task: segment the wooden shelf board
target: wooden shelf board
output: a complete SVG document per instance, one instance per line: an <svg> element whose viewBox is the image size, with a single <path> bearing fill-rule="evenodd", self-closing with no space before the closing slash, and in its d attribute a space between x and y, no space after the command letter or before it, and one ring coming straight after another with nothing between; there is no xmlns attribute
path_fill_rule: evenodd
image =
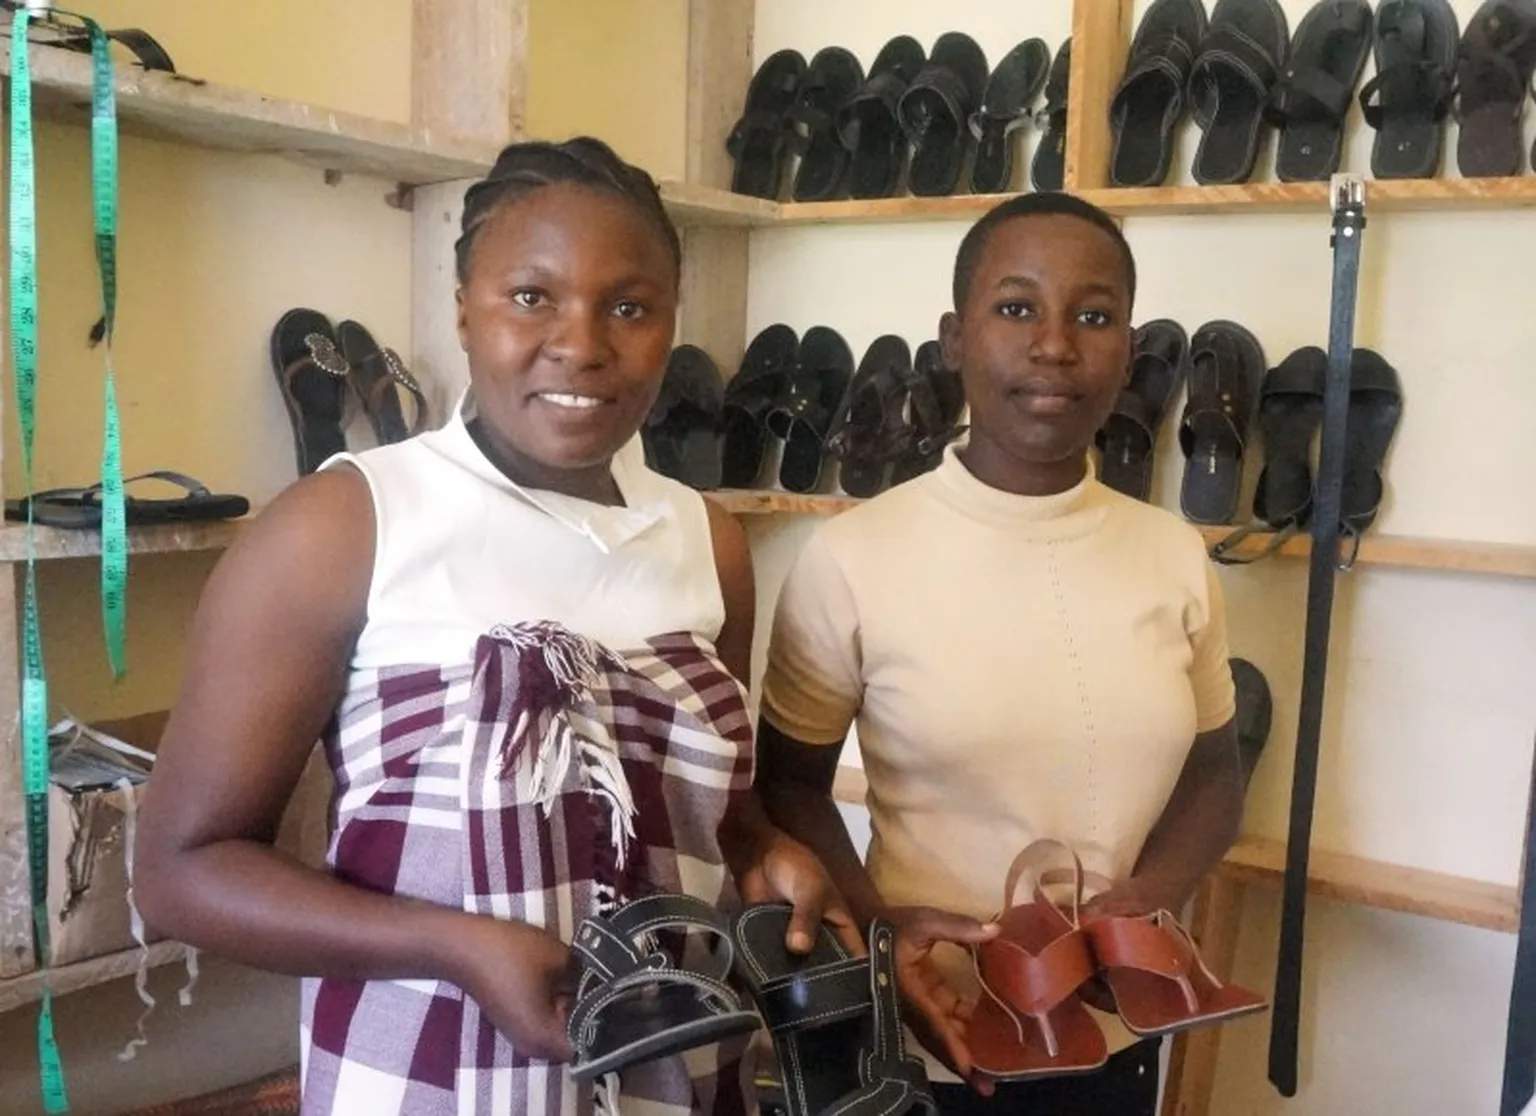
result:
<svg viewBox="0 0 1536 1116"><path fill-rule="evenodd" d="M805 495L776 491L722 490L705 494L733 515L752 515L785 514L820 516L834 515L853 508L862 502L858 499L844 496L824 495Z"/></svg>
<svg viewBox="0 0 1536 1116"><path fill-rule="evenodd" d="M1366 907L1419 915L1439 920L1512 933L1518 928L1518 896L1516 888L1314 849L1309 863L1310 891L1324 897ZM1279 884L1286 859L1284 842L1246 837L1233 846L1218 870L1222 877L1241 883ZM868 783L863 769L843 764L835 774L833 796L838 803L865 806Z"/></svg>
<svg viewBox="0 0 1536 1116"><path fill-rule="evenodd" d="M1367 534L1361 542L1358 564L1396 568L1434 570L1520 578L1536 578L1536 547L1504 544ZM1311 540L1307 535L1291 537L1278 551L1279 557L1302 558L1311 554ZM1269 533L1249 536L1236 550L1238 555L1258 553L1269 542ZM1208 546L1227 536L1234 529L1229 527L1200 527Z"/></svg>
<svg viewBox="0 0 1536 1116"><path fill-rule="evenodd" d="M959 195L944 197L898 197L882 199L802 203L779 203L775 226L792 225L931 222L936 221L974 221L1011 195Z"/></svg>
<svg viewBox="0 0 1536 1116"><path fill-rule="evenodd" d="M1314 849L1309 857L1309 890L1316 894L1355 905L1419 915L1433 919L1511 933L1519 927L1517 888ZM1284 842L1261 839L1243 839L1228 853L1220 870L1223 875L1239 882L1277 884L1282 878L1286 851Z"/></svg>
<svg viewBox="0 0 1536 1116"><path fill-rule="evenodd" d="M493 163L498 149L479 141L438 134L401 123L374 119L202 82L193 78L147 72L132 66L116 67L117 107L122 130L135 135L229 151L277 154L327 170L361 174L411 186L483 176ZM48 118L84 124L90 117L91 59L83 54L39 45L30 53L35 112ZM0 58L0 74L10 77L9 51Z"/></svg>
<svg viewBox="0 0 1536 1116"><path fill-rule="evenodd" d="M223 549L229 546L254 515L232 520L133 527L128 530L129 554L156 554L197 552ZM101 551L101 536L98 530L74 530L39 526L35 528L36 558L41 561L96 557ZM0 529L0 563L24 562L27 554L25 525L11 524Z"/></svg>
<svg viewBox="0 0 1536 1116"><path fill-rule="evenodd" d="M61 996L135 974L143 959L142 951L134 949L87 960L45 971L38 971L0 982L0 1015L41 998L45 987L50 988L55 996ZM146 966L153 968L182 961L188 955L189 947L175 941L161 941L148 946Z"/></svg>
<svg viewBox="0 0 1536 1116"><path fill-rule="evenodd" d="M747 227L776 224L781 206L773 202L737 194L725 190L672 180L659 183L663 202L675 222L682 226Z"/></svg>

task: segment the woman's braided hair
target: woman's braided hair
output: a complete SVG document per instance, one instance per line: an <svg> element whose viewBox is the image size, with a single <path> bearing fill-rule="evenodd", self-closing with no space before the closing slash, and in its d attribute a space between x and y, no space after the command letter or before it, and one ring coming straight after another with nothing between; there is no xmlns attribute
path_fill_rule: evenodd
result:
<svg viewBox="0 0 1536 1116"><path fill-rule="evenodd" d="M524 197L540 188L565 182L617 195L628 201L662 238L676 266L681 267L682 252L679 235L664 206L656 182L645 171L622 160L608 145L592 137L578 137L562 143L526 142L505 147L487 177L471 186L466 194L461 229L455 248L458 281L466 283L476 236L490 217L504 204Z"/></svg>

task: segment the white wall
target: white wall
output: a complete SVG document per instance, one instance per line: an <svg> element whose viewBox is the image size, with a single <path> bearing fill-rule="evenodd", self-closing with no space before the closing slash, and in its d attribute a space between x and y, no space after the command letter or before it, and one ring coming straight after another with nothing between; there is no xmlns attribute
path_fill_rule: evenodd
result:
<svg viewBox="0 0 1536 1116"><path fill-rule="evenodd" d="M1316 846L1503 883L1516 880L1536 720L1536 589L1529 582L1364 568L1341 580L1316 830ZM1527 428L1536 410L1536 383L1528 355L1536 338L1526 260L1536 245L1536 212L1374 215L1367 232L1357 343L1381 350L1402 375L1407 405L1388 472L1389 497L1376 530L1398 534L1536 544L1536 505L1528 496ZM1228 1028L1213 1111L1219 1116L1472 1113L1496 1110L1513 938L1318 901L1310 921L1301 1096L1283 1103L1265 1081L1268 1023L1263 1017ZM1211 318L1232 317L1256 331L1273 365L1298 345L1326 343L1330 264L1327 214L1318 215L1136 218L1125 225L1142 274L1136 320L1172 315L1192 330ZM774 321L838 327L858 354L879 332L897 331L914 344L934 334L964 223L771 230L753 234L748 336ZM889 36L907 31L929 46L938 33L958 28L977 37L993 64L1019 39L1038 34L1055 50L1071 25L1068 1L969 0L938 7L913 0L761 0L754 51L759 61L777 48L846 45L867 64ZM1284 837L1298 693L1306 569L1300 562L1222 572L1231 612L1233 650L1262 667L1276 692L1277 724L1251 794L1247 832ZM759 643L786 566L814 523L780 519L752 528L764 610ZM1277 919L1276 897L1256 890L1247 905L1238 976L1262 988L1272 981ZM1181 461L1169 422L1156 481L1160 504L1176 508ZM1367 169L1371 137L1356 112L1346 169ZM1294 28L1309 5L1305 0L1281 0ZM1186 136L1177 165L1183 182L1196 144ZM1478 5L1452 0L1464 24Z"/></svg>

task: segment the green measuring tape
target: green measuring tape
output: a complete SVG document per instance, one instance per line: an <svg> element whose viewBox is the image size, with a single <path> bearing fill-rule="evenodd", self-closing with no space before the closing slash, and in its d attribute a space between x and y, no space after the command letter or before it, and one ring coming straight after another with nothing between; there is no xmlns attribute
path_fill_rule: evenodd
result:
<svg viewBox="0 0 1536 1116"><path fill-rule="evenodd" d="M101 282L106 361L102 471L102 604L109 663L115 679L125 671L127 551L120 432L111 350L115 322L118 142L113 68L104 31L91 20L82 19L91 35L93 66L92 160L96 253ZM11 317L14 375L26 491L32 492L38 360L38 299L35 162L30 69L27 33L31 13L24 8L16 10L12 20L10 237L11 247ZM32 509L27 514L21 727L34 931L39 967L49 967L51 951L47 907L48 869L48 699L37 598ZM45 985L38 1022L39 1065L44 1107L48 1113L67 1113L69 1106L61 1060L54 1032L51 991Z"/></svg>

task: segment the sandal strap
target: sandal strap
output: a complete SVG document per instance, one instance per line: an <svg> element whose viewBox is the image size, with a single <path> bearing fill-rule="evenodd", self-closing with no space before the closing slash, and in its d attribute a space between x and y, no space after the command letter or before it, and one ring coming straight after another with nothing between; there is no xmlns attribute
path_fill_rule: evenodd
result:
<svg viewBox="0 0 1536 1116"><path fill-rule="evenodd" d="M890 924L878 918L872 922L868 936L869 956L860 962L873 1012L870 1046L860 1053L858 1064L861 1087L826 1110L821 1116L884 1116L889 1113L910 1112L914 1107L935 1115L939 1111L929 1088L924 1062L905 1053L902 1036L895 965L895 930Z"/></svg>
<svg viewBox="0 0 1536 1116"><path fill-rule="evenodd" d="M408 429L408 436L419 434L426 426L429 416L426 398L419 383L406 367L396 351L386 347L364 358L364 362L382 360L386 374L375 381L370 392L370 397L367 402L370 409L377 407L386 391L402 389L412 397L414 403L412 420Z"/></svg>
<svg viewBox="0 0 1536 1116"><path fill-rule="evenodd" d="M1362 87L1359 98L1364 117L1368 125L1379 130L1389 112L1400 111L1404 106L1421 103L1430 105L1435 122L1443 119L1449 109L1454 91L1454 84L1450 74L1434 62L1402 62L1385 68Z"/></svg>
<svg viewBox="0 0 1536 1116"><path fill-rule="evenodd" d="M1263 98L1269 97L1280 76L1280 64L1267 47L1235 25L1223 24L1211 28L1190 71L1190 88L1194 90L1216 82L1218 71L1234 74L1242 79ZM1209 124L1209 101L1196 95L1195 113L1202 124Z"/></svg>
<svg viewBox="0 0 1536 1116"><path fill-rule="evenodd" d="M1272 95L1270 117L1279 123L1330 121L1336 124L1344 119L1353 100L1353 88L1320 67L1306 67L1287 74L1275 87Z"/></svg>
<svg viewBox="0 0 1536 1116"><path fill-rule="evenodd" d="M971 98L971 91L959 75L946 66L929 63L919 73L903 96L898 109L900 122L909 139L915 143L921 140L925 131L926 118L920 118L909 106L915 104L915 97L929 91L940 97L947 110L956 121L963 122L968 119L966 104Z"/></svg>
<svg viewBox="0 0 1536 1116"><path fill-rule="evenodd" d="M571 947L587 968L582 979L616 980L637 972L653 973L672 965L671 958L664 952L653 947L648 938L657 930L677 928L702 929L714 935L719 947L710 971L704 974L712 978L723 978L730 970L734 954L734 946L726 920L715 908L694 898L680 895L656 895L632 901L606 917L589 917L580 924Z"/></svg>
<svg viewBox="0 0 1536 1116"><path fill-rule="evenodd" d="M1509 53L1463 43L1458 61L1455 86L1459 119L1478 109L1491 104L1508 104L1514 117L1519 116L1525 93L1525 80L1519 65Z"/></svg>
<svg viewBox="0 0 1536 1116"><path fill-rule="evenodd" d="M1300 522L1294 521L1275 529L1274 525L1260 519L1235 530L1214 544L1209 553L1212 560L1220 564L1232 566L1251 564L1269 557L1279 551L1299 530ZM1241 555L1235 552L1242 542L1254 533L1273 531L1268 542L1260 552L1252 555Z"/></svg>
<svg viewBox="0 0 1536 1116"><path fill-rule="evenodd" d="M338 379L347 377L351 371L350 365L338 346L331 338L319 333L311 333L304 336L305 351L285 365L284 377L291 380L296 373L307 367L312 366Z"/></svg>
<svg viewBox="0 0 1536 1116"><path fill-rule="evenodd" d="M589 994L580 997L571 1012L567 1025L567 1033L576 1050L577 1062L585 1061L598 1035L598 1025L605 1009L638 989L661 983L692 987L708 1005L723 1014L740 1010L740 1001L734 992L723 982L688 969L668 967L634 972L593 989Z"/></svg>
<svg viewBox="0 0 1536 1116"><path fill-rule="evenodd" d="M726 146L728 153L734 156L740 156L744 148L747 137L752 132L765 132L777 135L784 129L785 123L784 117L779 113L763 109L756 109L746 113L737 121L727 139Z"/></svg>
<svg viewBox="0 0 1536 1116"><path fill-rule="evenodd" d="M776 1034L791 1033L863 1014L871 1005L871 986L868 957L845 960L763 982L756 994L764 1020L771 1020L770 1031Z"/></svg>
<svg viewBox="0 0 1536 1116"><path fill-rule="evenodd" d="M1161 77L1172 85L1174 92L1168 112L1175 115L1181 112L1189 79L1196 56L1196 46L1176 31L1168 30L1148 38L1132 58L1129 66L1116 91L1111 107L1111 115L1118 118L1125 114L1133 88L1142 84L1142 79L1151 76Z"/></svg>

